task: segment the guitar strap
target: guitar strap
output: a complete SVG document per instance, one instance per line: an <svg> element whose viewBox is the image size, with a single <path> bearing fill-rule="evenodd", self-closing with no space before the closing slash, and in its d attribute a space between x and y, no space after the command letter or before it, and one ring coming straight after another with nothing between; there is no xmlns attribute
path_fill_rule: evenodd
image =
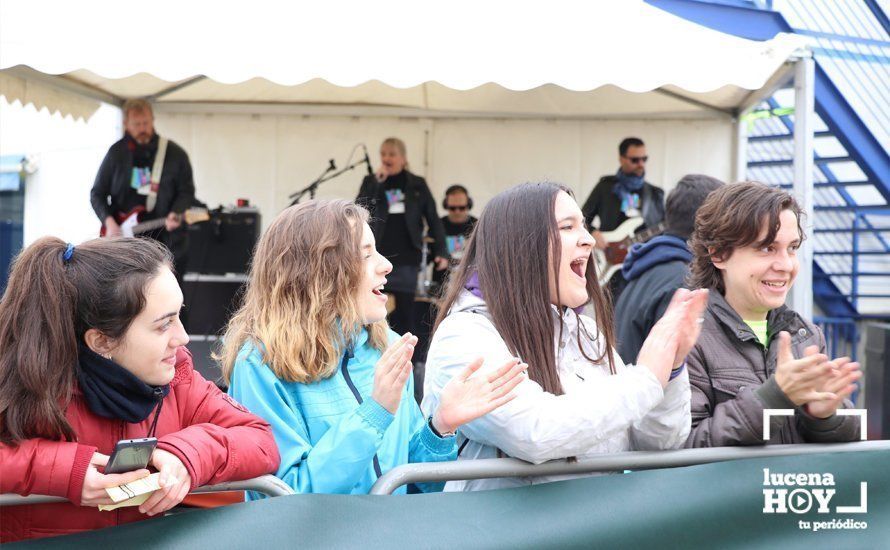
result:
<svg viewBox="0 0 890 550"><path fill-rule="evenodd" d="M146 211L151 212L155 209L157 193L160 184L168 142L167 138L161 136L159 139L158 148L150 176L150 180L151 184L149 193L146 199Z"/></svg>

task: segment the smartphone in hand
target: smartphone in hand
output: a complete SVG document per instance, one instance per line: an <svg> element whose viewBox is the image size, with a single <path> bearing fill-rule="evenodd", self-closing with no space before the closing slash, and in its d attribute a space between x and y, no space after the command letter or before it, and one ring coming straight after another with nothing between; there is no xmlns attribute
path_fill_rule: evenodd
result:
<svg viewBox="0 0 890 550"><path fill-rule="evenodd" d="M157 445L157 439L153 437L149 438L119 440L104 469L104 474L115 474L124 473L145 468L148 466L151 456Z"/></svg>

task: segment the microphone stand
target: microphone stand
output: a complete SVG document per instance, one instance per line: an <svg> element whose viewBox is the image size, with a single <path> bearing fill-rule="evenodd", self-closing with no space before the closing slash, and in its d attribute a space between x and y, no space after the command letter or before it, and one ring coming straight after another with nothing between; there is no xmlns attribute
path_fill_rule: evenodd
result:
<svg viewBox="0 0 890 550"><path fill-rule="evenodd" d="M330 173L336 169L332 159L330 165L321 176L306 187L288 196L289 199L292 199L291 206L299 203L305 194L309 192L310 200L314 199L317 188L323 183L339 176L346 172L355 168L361 164L365 164L365 159L361 159L338 171Z"/></svg>

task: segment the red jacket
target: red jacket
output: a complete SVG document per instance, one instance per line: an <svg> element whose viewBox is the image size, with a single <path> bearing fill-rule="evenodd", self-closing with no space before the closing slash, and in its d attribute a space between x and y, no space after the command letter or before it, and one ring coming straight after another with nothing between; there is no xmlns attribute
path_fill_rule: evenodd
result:
<svg viewBox="0 0 890 550"><path fill-rule="evenodd" d="M153 414L138 425L100 417L92 413L77 390L65 413L78 439L77 443L35 439L22 441L16 448L0 444L0 493L37 494L65 497L72 502L21 506L0 507L0 542L60 535L118 525L148 518L134 506L101 513L96 507L80 507L82 485L89 462L94 452L110 455L117 440L146 437ZM156 431L158 447L177 456L188 470L193 487L233 480L247 479L277 471L279 455L270 426L220 390L194 370L190 352L183 346L177 353L176 371L169 393L164 401Z"/></svg>

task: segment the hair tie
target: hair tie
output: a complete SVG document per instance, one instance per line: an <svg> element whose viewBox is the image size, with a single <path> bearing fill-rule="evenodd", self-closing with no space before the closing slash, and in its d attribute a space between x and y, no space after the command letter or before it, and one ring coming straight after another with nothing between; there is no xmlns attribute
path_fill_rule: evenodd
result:
<svg viewBox="0 0 890 550"><path fill-rule="evenodd" d="M73 254L75 247L72 243L68 243L66 249L62 254L62 258L65 263L69 262Z"/></svg>

